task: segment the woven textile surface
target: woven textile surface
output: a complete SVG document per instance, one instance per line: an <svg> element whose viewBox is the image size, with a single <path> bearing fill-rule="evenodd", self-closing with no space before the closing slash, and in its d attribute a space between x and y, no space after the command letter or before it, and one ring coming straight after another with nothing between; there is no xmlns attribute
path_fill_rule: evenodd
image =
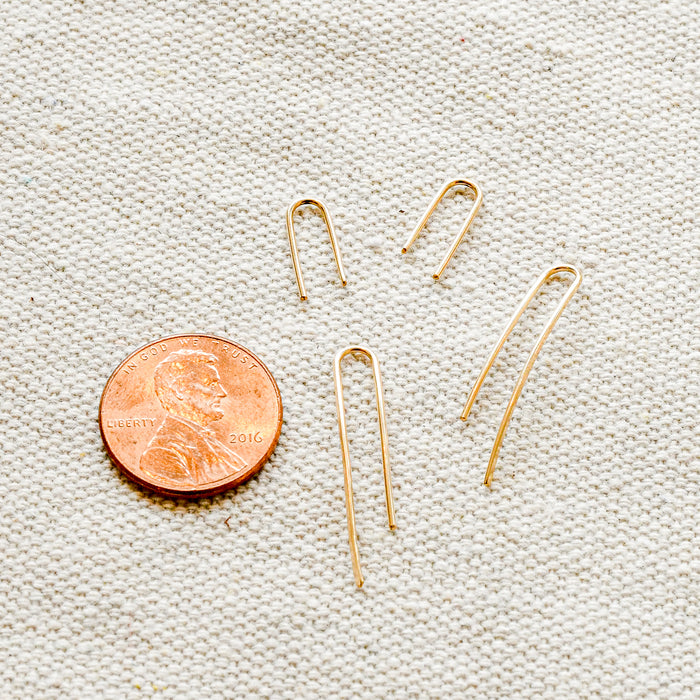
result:
<svg viewBox="0 0 700 700"><path fill-rule="evenodd" d="M0 698L697 698L700 694L698 400L700 393L700 237L696 227L698 8L687 2L371 2L6 0L0 51L0 282ZM96 418L101 391L113 368L135 348L163 335L201 331L231 338L261 356L279 382L286 417L277 451L256 478L224 495L192 502L154 496L123 478L103 449ZM332 369L334 352L355 342L371 346L381 360L398 528L387 529L372 378L368 362L348 358L343 365L364 585L355 588L349 554ZM500 353L467 423L458 420L468 391L514 309L540 273L559 261L580 267L584 279L533 367L505 438L490 490L481 484L498 425L525 357L570 280L556 277L543 289ZM443 181L471 177L484 189L484 204L440 282L430 278L472 204L459 189L448 195L413 248L402 257L400 247ZM283 218L287 205L304 196L321 196L333 215L349 281L341 288L321 217L308 207L295 218L309 301L298 300Z"/></svg>

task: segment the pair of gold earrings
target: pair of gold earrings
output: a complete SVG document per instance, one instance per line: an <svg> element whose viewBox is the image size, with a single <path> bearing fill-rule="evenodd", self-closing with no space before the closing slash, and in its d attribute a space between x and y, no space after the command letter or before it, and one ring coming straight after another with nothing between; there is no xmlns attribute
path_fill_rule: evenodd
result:
<svg viewBox="0 0 700 700"><path fill-rule="evenodd" d="M430 204L419 222L400 251L405 254L414 242L432 214L448 191L456 187L466 187L474 193L475 199L467 219L457 235L444 258L433 273L433 277L436 281L441 277L447 266L470 227L480 208L483 200L481 188L472 181L464 179L457 179L446 182ZM346 286L347 279L342 262L338 241L328 208L320 199L305 198L295 202L288 207L286 217L286 222L292 260L301 300L308 300L301 269L293 221L294 215L298 208L305 205L313 205L319 209L326 225L342 286Z"/></svg>
<svg viewBox="0 0 700 700"><path fill-rule="evenodd" d="M486 361L469 394L461 416L462 421L466 421L482 385L498 354L520 318L541 288L549 279L558 274L567 273L574 278L540 334L519 376L498 429L483 482L490 488L496 463L506 430L530 372L541 349L567 305L580 285L582 278L580 271L572 265L557 265L544 271L531 287L513 314ZM344 481L350 548L355 581L359 588L363 585L356 531L349 449L345 416L341 370L341 361L349 354L364 354L371 362L374 379L379 423L385 492L389 526L392 531L396 527L388 449L388 442L381 375L378 358L372 350L363 346L351 346L338 351L334 360L334 376L338 421L344 472ZM430 216L448 191L456 186L466 186L474 192L475 199L467 219L444 258L433 274L434 279L439 279L471 225L484 198L478 185L468 180L459 179L446 182L433 200L402 249L402 253L406 253L427 222ZM328 210L319 199L303 199L291 205L287 212L287 227L292 257L301 299L307 299L299 262L292 218L297 208L310 203L320 209L328 230L342 284L347 284L335 233Z"/></svg>

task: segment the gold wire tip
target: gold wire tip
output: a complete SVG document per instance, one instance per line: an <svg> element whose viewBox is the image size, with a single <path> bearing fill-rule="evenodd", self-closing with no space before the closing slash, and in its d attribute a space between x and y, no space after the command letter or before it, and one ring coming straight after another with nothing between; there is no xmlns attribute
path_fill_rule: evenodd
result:
<svg viewBox="0 0 700 700"><path fill-rule="evenodd" d="M453 188L459 186L468 188L474 193L475 199L467 219L462 228L457 235L447 253L432 275L434 280L439 280L471 225L478 212L483 200L483 195L480 187L472 181L464 179L455 179L445 183L428 207L423 216L401 250L403 255L407 252L425 226L429 218L448 191Z"/></svg>
<svg viewBox="0 0 700 700"><path fill-rule="evenodd" d="M546 271L538 278L514 313L494 347L469 394L467 401L461 415L461 420L466 421L473 406L480 389L499 352L520 318L540 289L551 277L563 273L571 274L573 279L565 294L554 311L536 342L518 379L500 424L492 450L484 480L485 486L490 487L496 463L506 430L517 402L521 394L529 374L541 349L570 300L578 289L582 280L581 272L575 267L570 265L557 265Z"/></svg>
<svg viewBox="0 0 700 700"><path fill-rule="evenodd" d="M350 346L337 352L334 361L334 378L336 397L336 404L344 474L344 483L350 550L355 581L358 587L362 587L364 581L361 571L355 519L350 458L349 452L341 370L341 360L350 353L364 355L371 361L374 380L380 435L386 503L389 527L393 531L396 527L388 449L388 439L386 425L382 383L379 362L374 352L368 348L360 346Z"/></svg>
<svg viewBox="0 0 700 700"><path fill-rule="evenodd" d="M343 266L340 252L336 235L328 209L320 199L305 198L295 202L288 207L286 217L286 223L291 255L301 301L309 299L303 281L293 221L294 214L299 207L306 205L313 205L319 209L326 225L328 232L342 286L347 286L347 278Z"/></svg>

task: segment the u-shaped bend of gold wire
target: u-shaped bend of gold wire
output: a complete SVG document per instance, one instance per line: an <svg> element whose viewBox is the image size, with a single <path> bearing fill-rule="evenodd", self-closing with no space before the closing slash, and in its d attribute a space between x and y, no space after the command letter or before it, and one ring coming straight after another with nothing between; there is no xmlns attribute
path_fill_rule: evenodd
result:
<svg viewBox="0 0 700 700"><path fill-rule="evenodd" d="M461 186L469 188L475 194L475 199L467 219L462 228L454 240L450 248L440 264L433 273L433 277L436 281L441 277L453 255L470 227L483 201L483 195L480 187L472 181L464 179L457 179L446 182L430 204L421 219L403 247L401 252L406 253L426 224L429 218L447 192L454 187Z"/></svg>
<svg viewBox="0 0 700 700"><path fill-rule="evenodd" d="M490 488L495 466L508 424L532 367L547 338L569 302L577 290L582 280L581 272L575 267L568 265L558 265L544 272L532 286L515 312L494 347L470 392L461 417L462 421L466 421L482 385L499 352L520 318L542 286L553 276L562 273L570 273L574 277L564 296L554 311L536 342L516 383L498 430L483 483Z"/></svg>
<svg viewBox="0 0 700 700"><path fill-rule="evenodd" d="M360 346L350 346L337 352L334 361L334 378L336 397L336 403L344 473L344 482L350 550L355 581L359 588L365 583L361 572L355 520L351 469L344 404L341 369L341 360L350 353L362 354L371 360L375 386L377 409L379 422L385 493L389 526L392 530L396 528L388 450L388 441L384 407L382 383L378 359L373 351L368 348Z"/></svg>
<svg viewBox="0 0 700 700"><path fill-rule="evenodd" d="M337 239L330 215L329 211L323 202L319 199L305 198L295 202L288 207L286 217L286 222L293 265L299 290L299 294L302 301L307 300L308 298L304 284L303 279L294 229L293 218L296 211L300 206L309 205L316 206L320 211L327 228L336 263L342 286L346 286L347 282L347 278L343 266Z"/></svg>

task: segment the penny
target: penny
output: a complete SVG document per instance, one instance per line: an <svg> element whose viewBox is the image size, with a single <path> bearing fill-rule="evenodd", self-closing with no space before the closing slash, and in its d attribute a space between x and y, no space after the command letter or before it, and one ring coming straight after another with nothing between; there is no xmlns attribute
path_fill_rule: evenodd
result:
<svg viewBox="0 0 700 700"><path fill-rule="evenodd" d="M200 497L219 493L245 481L259 471L277 445L282 425L282 406L280 392L272 375L262 361L246 348L232 341L209 335L195 334L171 336L154 341L133 352L114 370L103 391L99 409L99 424L105 447L114 463L132 480L163 495L182 497Z"/></svg>

